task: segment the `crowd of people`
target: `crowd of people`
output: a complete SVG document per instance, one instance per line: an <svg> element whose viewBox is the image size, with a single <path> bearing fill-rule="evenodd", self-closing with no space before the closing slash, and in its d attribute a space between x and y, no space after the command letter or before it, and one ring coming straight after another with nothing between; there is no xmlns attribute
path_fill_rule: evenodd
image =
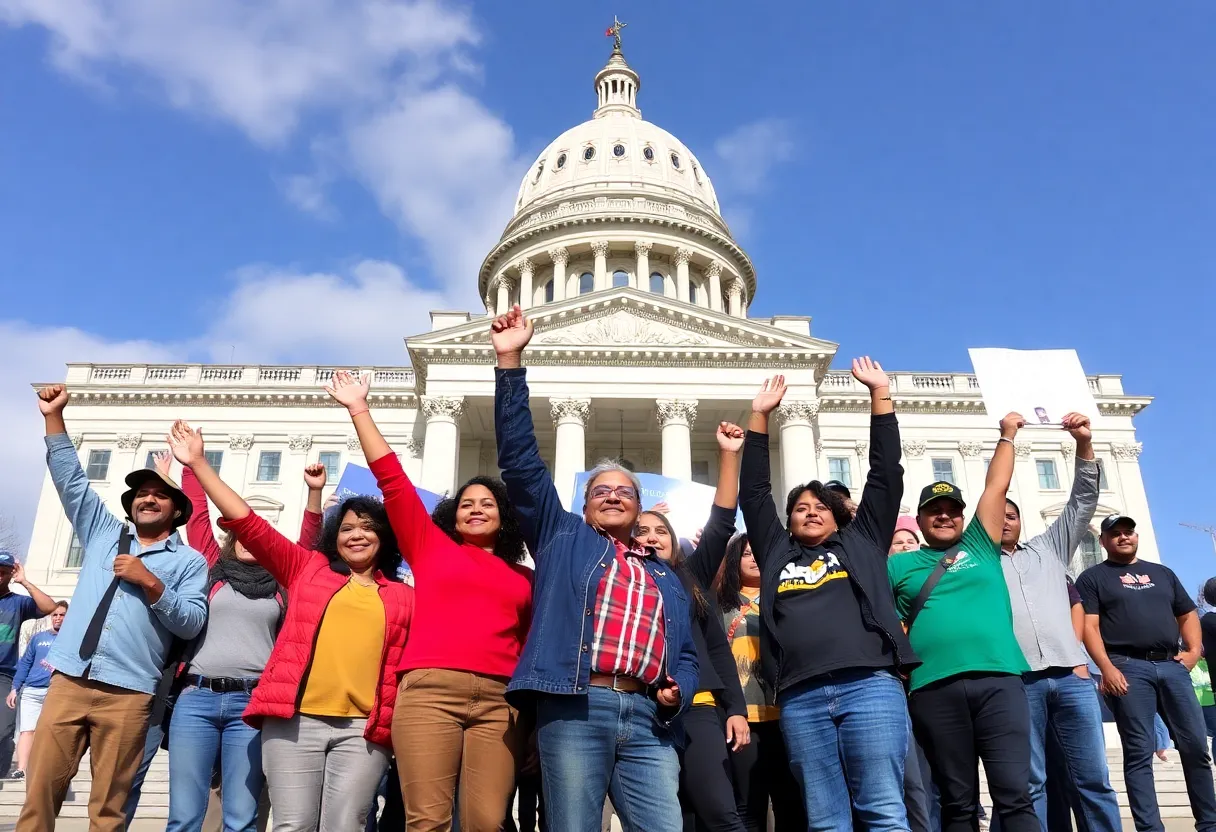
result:
<svg viewBox="0 0 1216 832"><path fill-rule="evenodd" d="M290 540L254 511L208 464L203 430L178 420L166 438L183 474L173 482L168 453L127 477L120 518L92 490L63 422L70 391L57 384L39 391L51 478L85 554L70 610L29 583L13 558L0 555L0 667L13 689L0 722L0 761L10 761L13 712L20 708L19 772L27 784L19 831L51 830L86 749L92 754L91 829L123 830L136 810L144 775L160 746L169 749L169 830L198 830L217 795L224 830L305 830L513 830L515 801L522 829L599 832L607 799L626 830L740 832L804 830L976 830L980 824L979 764L984 766L996 821L1005 831L1122 829L1106 765L1100 696L1110 705L1123 745L1128 796L1137 830L1163 830L1153 785L1154 718L1161 716L1178 749L1198 830L1216 830L1216 804L1205 722L1188 673L1216 636L1167 567L1138 559L1135 520L1118 514L1099 523L1107 559L1071 581L1066 569L1097 508L1099 473L1087 417L1069 413L1061 426L1076 439L1075 473L1068 503L1042 534L1023 540L1021 510L1008 496L1021 415L1003 416L983 488L968 522L964 494L950 481L924 485L912 516L899 514L904 490L899 426L886 373L868 357L853 361L852 375L870 391L869 472L858 501L843 483L810 481L774 500L769 461L769 421L787 391L782 375L763 382L746 425L718 424L718 484L703 529L675 529L662 506L643 507L638 476L616 461L603 461L588 472L582 514L566 511L536 443L523 358L533 327L517 306L490 326L496 356L494 418L501 478L475 476L429 513L369 410L369 378L338 371L325 390L347 411L383 498L352 496L324 509L325 468L306 468L309 498L298 540ZM53 616L18 663L16 633L24 619ZM219 511L220 540L213 535L209 506Z"/></svg>

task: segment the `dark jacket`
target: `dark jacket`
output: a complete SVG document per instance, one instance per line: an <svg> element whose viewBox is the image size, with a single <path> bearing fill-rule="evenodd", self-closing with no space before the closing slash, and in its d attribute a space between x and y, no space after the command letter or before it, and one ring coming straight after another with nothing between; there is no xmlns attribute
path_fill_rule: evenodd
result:
<svg viewBox="0 0 1216 832"><path fill-rule="evenodd" d="M897 420L894 414L872 416L870 434L870 470L855 520L826 540L822 546L834 553L847 572L866 625L880 633L893 650L895 665L891 671L906 674L920 664L905 634L896 610L887 572L886 562L903 492L900 439ZM780 577L785 566L796 559L804 548L784 529L772 499L768 435L748 431L741 466L740 502L753 553L761 572L761 662L764 679L777 693L800 680L797 668L782 667L782 648L775 637L776 625L773 611Z"/></svg>
<svg viewBox="0 0 1216 832"><path fill-rule="evenodd" d="M539 452L532 421L525 369L496 370L495 423L499 467L526 542L536 564L533 594L533 622L515 672L507 689L507 698L517 705L527 698L525 692L586 696L590 674L590 650L594 635L592 610L601 575L613 556L613 541L586 524L581 516L565 511ZM687 595L679 579L664 562L653 556L643 559L644 567L656 584L663 598L667 671L683 692L678 710L659 708L660 717L667 725L690 704L698 679L697 653L690 630L690 616Z"/></svg>
<svg viewBox="0 0 1216 832"><path fill-rule="evenodd" d="M696 646L700 674L698 691L712 691L728 716L747 716L747 706L738 674L738 669L722 624L722 615L711 587L718 568L724 557L726 545L735 530L735 511L714 505L697 547L684 561L685 568L678 572L690 600L693 639ZM704 617L696 616L695 583L708 604Z"/></svg>

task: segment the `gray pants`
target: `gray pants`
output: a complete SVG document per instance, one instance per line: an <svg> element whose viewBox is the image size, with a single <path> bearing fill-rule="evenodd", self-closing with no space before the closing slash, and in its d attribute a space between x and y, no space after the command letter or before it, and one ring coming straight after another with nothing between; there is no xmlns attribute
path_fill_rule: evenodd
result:
<svg viewBox="0 0 1216 832"><path fill-rule="evenodd" d="M367 720L318 717L298 715L289 720L265 718L262 729L262 756L273 812L273 832L363 832L370 811L375 804L377 790L390 758L390 749L367 741L363 736Z"/></svg>
<svg viewBox="0 0 1216 832"><path fill-rule="evenodd" d="M0 701L0 778L8 776L12 766L14 751L14 733L18 710L9 708ZM0 673L0 699L6 697L12 690L13 675L9 673Z"/></svg>

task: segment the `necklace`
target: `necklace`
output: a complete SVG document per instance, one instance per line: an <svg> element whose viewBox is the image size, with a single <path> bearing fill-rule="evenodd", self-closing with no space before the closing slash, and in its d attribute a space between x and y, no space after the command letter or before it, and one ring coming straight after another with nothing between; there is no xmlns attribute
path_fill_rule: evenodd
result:
<svg viewBox="0 0 1216 832"><path fill-rule="evenodd" d="M366 582L355 575L353 573L350 577L350 581L359 585L366 588L374 587L376 584L374 580Z"/></svg>

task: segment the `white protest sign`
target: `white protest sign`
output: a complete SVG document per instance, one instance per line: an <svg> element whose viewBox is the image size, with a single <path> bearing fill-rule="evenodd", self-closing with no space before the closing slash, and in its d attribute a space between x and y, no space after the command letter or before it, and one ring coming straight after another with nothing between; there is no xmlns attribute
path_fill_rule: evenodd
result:
<svg viewBox="0 0 1216 832"><path fill-rule="evenodd" d="M987 412L991 418L998 419L1011 412L1018 412L1026 419L1028 427L1041 426L1059 427L1064 414L1075 412L1088 416L1095 427L1099 424L1099 413L1086 376L1075 350L1021 350L985 348L968 350Z"/></svg>

